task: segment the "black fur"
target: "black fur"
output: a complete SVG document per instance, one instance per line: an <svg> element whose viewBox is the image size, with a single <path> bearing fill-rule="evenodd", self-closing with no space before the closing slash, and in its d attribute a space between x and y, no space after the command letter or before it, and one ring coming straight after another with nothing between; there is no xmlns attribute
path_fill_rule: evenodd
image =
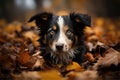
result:
<svg viewBox="0 0 120 80"><path fill-rule="evenodd" d="M84 43L84 28L87 26L91 26L91 20L90 16L84 14L80 14L72 13L71 14L67 16L63 16L63 18L64 18L66 22L65 24L69 26L72 30L74 34L73 37L77 36L78 38L77 43L75 39L74 41L74 38L70 38L73 39L74 43L74 45L76 48L77 52L75 53L75 57L71 59L74 61L78 62L80 65L83 61L84 63L84 55L87 51L87 49ZM50 63L54 62L55 59L52 59L50 55L50 50L49 46L45 43L44 44L45 36L46 35L48 30L51 25L56 24L56 20L58 16L54 15L51 13L44 12L39 14L38 14L32 17L29 21L30 22L34 21L34 19L36 24L40 29L40 34L39 34L41 38L40 39L39 41L41 45L41 51L43 56L46 61L48 61L46 60L50 61ZM63 64L67 64L69 62L64 62L63 60Z"/></svg>
<svg viewBox="0 0 120 80"><path fill-rule="evenodd" d="M39 40L41 45L45 45L44 44L42 40L44 40L44 35L45 35L48 28L51 22L53 14L52 13L42 12L44 13L40 13L32 17L31 18L28 22L31 22L35 20L35 22L38 27L39 29L40 27L40 34L39 35L41 36L40 40Z"/></svg>

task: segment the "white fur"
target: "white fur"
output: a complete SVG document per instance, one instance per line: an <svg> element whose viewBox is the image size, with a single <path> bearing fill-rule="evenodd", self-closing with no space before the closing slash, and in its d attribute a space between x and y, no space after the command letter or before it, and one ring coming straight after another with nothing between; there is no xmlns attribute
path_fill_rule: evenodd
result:
<svg viewBox="0 0 120 80"><path fill-rule="evenodd" d="M61 16L58 18L58 22L57 22L59 26L60 31L59 35L60 34L58 38L58 39L57 43L60 44L58 43L62 43L66 44L65 39L65 35L63 30L64 24L64 20Z"/></svg>

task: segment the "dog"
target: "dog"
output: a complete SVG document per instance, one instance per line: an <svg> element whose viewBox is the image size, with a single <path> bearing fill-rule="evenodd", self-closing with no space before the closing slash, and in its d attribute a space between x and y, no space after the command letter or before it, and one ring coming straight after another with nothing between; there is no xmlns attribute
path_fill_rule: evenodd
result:
<svg viewBox="0 0 120 80"><path fill-rule="evenodd" d="M40 37L39 41L41 46L40 45L41 54L47 63L48 62L49 62L53 64L58 64L67 65L74 61L80 64L84 62L84 56L87 52L87 48L85 44L84 37L84 28L87 26L91 27L91 18L90 16L86 14L74 13L74 12L67 15L58 16L48 12L45 12L37 14L30 18L28 22L30 22L35 21L36 25L39 29L40 31L39 35Z"/></svg>

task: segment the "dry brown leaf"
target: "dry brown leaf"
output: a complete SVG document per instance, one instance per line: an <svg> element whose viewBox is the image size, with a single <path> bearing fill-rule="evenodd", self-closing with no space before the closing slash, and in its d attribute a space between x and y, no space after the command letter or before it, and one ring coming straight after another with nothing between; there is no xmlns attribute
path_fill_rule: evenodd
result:
<svg viewBox="0 0 120 80"><path fill-rule="evenodd" d="M17 58L18 66L19 64L20 68L24 68L32 70L39 68L44 68L44 60L42 56L40 56L38 52L36 54L30 55L28 51L24 51L24 52L19 53Z"/></svg>
<svg viewBox="0 0 120 80"><path fill-rule="evenodd" d="M98 66L107 67L108 67L112 65L113 65L117 66L120 62L120 52L117 51L112 48L108 49L104 54L106 55L103 57L99 57L98 61L97 62L97 63L93 64L95 65L91 67L93 68L91 69L96 70L100 67Z"/></svg>
<svg viewBox="0 0 120 80"><path fill-rule="evenodd" d="M35 46L39 46L40 45L38 41L36 41L40 38L35 32L29 31L25 32L24 31L23 35L25 38L26 39L30 39L34 45Z"/></svg>
<svg viewBox="0 0 120 80"><path fill-rule="evenodd" d="M69 71L73 71L71 70L78 71L83 71L84 70L78 63L74 62L72 62L72 64L67 66L66 70Z"/></svg>
<svg viewBox="0 0 120 80"><path fill-rule="evenodd" d="M119 62L120 52L117 51L112 48L108 49L105 53L105 57L101 57L100 59L101 61L101 65L105 66L109 66L113 64L117 66Z"/></svg>
<svg viewBox="0 0 120 80"><path fill-rule="evenodd" d="M18 54L18 56L17 60L19 65L29 68L33 68L31 67L35 64L36 60L32 57L29 55L28 51L24 51L26 52L22 52Z"/></svg>
<svg viewBox="0 0 120 80"><path fill-rule="evenodd" d="M92 54L88 52L85 56L87 60L92 61L96 60L95 59Z"/></svg>

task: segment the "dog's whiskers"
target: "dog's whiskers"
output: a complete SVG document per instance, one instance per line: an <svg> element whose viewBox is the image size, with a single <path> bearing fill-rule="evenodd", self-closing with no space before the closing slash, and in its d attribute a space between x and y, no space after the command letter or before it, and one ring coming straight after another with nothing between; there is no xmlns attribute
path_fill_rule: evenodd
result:
<svg viewBox="0 0 120 80"><path fill-rule="evenodd" d="M69 57L72 58L74 58L74 50L72 50L67 53L69 53Z"/></svg>

